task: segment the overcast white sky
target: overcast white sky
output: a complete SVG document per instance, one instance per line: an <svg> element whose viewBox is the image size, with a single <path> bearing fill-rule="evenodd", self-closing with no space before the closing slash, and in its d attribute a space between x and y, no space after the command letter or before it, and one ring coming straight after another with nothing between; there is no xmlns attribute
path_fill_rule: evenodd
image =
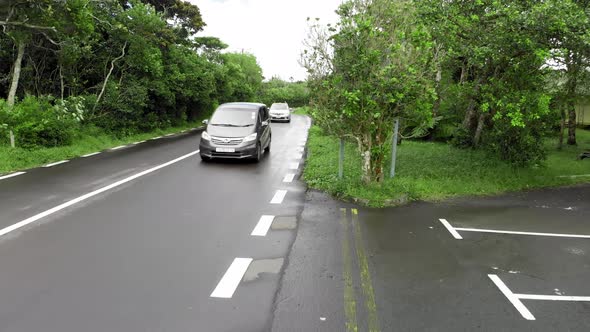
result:
<svg viewBox="0 0 590 332"><path fill-rule="evenodd" d="M291 76L296 80L303 80L306 76L305 70L299 66L298 62L302 48L302 42L307 32L307 17L320 18L323 23L334 23L337 18L334 12L343 0L189 0L200 8L203 19L207 26L198 36L214 36L219 38L227 44L230 51L245 51L255 55L263 70L263 75L268 79L275 75L287 81Z"/></svg>

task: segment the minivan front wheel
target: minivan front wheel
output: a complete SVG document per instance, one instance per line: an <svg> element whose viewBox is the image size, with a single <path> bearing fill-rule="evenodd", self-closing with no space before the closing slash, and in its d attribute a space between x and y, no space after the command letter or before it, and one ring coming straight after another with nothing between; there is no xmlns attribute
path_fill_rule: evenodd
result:
<svg viewBox="0 0 590 332"><path fill-rule="evenodd" d="M260 142L258 142L256 148L256 153L254 159L255 162L259 162L261 160L262 150Z"/></svg>

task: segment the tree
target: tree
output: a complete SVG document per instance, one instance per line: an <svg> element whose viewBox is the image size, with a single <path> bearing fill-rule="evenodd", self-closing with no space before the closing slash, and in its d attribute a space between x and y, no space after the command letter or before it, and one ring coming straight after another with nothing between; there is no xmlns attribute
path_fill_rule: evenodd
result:
<svg viewBox="0 0 590 332"><path fill-rule="evenodd" d="M430 37L423 24L418 21L413 1L360 0L350 0L342 4L337 11L341 21L335 26L324 30L316 23L311 26L307 47L302 57L302 63L308 71L312 102L316 108L315 120L327 131L340 137L351 137L356 140L363 159L363 178L365 182L382 181L387 142L395 119L399 117L404 121L414 123L414 135L422 135L424 127L432 125L431 112L434 94L430 78L432 71L431 51L432 43Z"/></svg>

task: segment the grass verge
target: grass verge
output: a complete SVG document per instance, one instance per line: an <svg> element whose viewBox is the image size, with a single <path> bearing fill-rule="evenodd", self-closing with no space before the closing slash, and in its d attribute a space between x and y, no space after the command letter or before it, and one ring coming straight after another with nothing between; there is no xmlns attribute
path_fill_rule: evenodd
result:
<svg viewBox="0 0 590 332"><path fill-rule="evenodd" d="M590 174L590 160L576 160L577 156L586 149L590 149L590 130L577 130L578 147L567 146L561 151L555 150L556 142L552 141L547 142L549 149L548 158L544 165L528 168L515 168L503 162L494 159L482 151L456 149L448 144L417 141L405 141L399 146L395 179L387 179L381 184L364 185L361 180L361 160L354 143L347 142L345 150L345 174L342 180L337 179L339 142L336 138L324 135L318 127L314 126L310 129L308 144L308 155L304 172L304 178L310 188L326 191L334 196L354 200L368 206L379 207L397 204L406 200L418 200L435 201L447 198L469 195L487 195L519 190L590 182L590 176L579 176ZM576 174L578 177L568 177Z"/></svg>
<svg viewBox="0 0 590 332"><path fill-rule="evenodd" d="M150 132L131 135L119 138L116 138L95 127L87 127L75 140L74 144L67 146L48 148L31 149L13 148L4 145L0 145L0 175L11 172L40 166L49 163L72 158L118 146L123 145L173 133L178 133L183 130L201 126L201 121L197 121L180 126L171 127L164 129L158 129Z"/></svg>

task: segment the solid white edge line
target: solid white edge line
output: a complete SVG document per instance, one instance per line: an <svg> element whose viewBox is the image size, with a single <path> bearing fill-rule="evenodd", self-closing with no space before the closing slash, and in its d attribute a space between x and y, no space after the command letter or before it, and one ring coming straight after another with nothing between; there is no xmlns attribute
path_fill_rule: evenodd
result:
<svg viewBox="0 0 590 332"><path fill-rule="evenodd" d="M151 138L151 140L154 140L162 138L162 136L158 136L158 137Z"/></svg>
<svg viewBox="0 0 590 332"><path fill-rule="evenodd" d="M560 178L569 178L586 177L590 177L590 174L583 174L579 175L569 175L557 176Z"/></svg>
<svg viewBox="0 0 590 332"><path fill-rule="evenodd" d="M296 154L295 157L295 159L299 160L302 159L303 155L301 154Z"/></svg>
<svg viewBox="0 0 590 332"><path fill-rule="evenodd" d="M295 163L290 163L289 168L290 169L295 170L299 168L299 163L297 163L293 162Z"/></svg>
<svg viewBox="0 0 590 332"><path fill-rule="evenodd" d="M565 234L555 233L542 233L534 232L512 231L496 230L486 229L464 228L455 228L455 230L462 231L470 232L493 233L504 234L525 235L540 236L555 237L578 238L590 238L590 235Z"/></svg>
<svg viewBox="0 0 590 332"><path fill-rule="evenodd" d="M91 153L84 155L80 156L83 158L85 158L100 154L102 152L93 152L95 153Z"/></svg>
<svg viewBox="0 0 590 332"><path fill-rule="evenodd" d="M488 274L488 276L492 281L513 305L525 319L530 320L535 320L535 318L532 314L520 300L503 282L497 275L492 274Z"/></svg>
<svg viewBox="0 0 590 332"><path fill-rule="evenodd" d="M115 147L113 148L108 149L110 150L117 150L127 147L127 145L122 145L120 146Z"/></svg>
<svg viewBox="0 0 590 332"><path fill-rule="evenodd" d="M283 182L287 183L291 183L294 180L295 174L289 174L285 175L285 176L283 180Z"/></svg>
<svg viewBox="0 0 590 332"><path fill-rule="evenodd" d="M56 162L48 164L47 164L41 167L47 168L62 164L69 162L69 160L64 160Z"/></svg>
<svg viewBox="0 0 590 332"><path fill-rule="evenodd" d="M167 137L175 135L175 133L171 133L164 135L164 137Z"/></svg>
<svg viewBox="0 0 590 332"><path fill-rule="evenodd" d="M270 203L273 204L281 204L283 201L287 193L287 190L277 190L275 194Z"/></svg>
<svg viewBox="0 0 590 332"><path fill-rule="evenodd" d="M198 150L165 163L154 167L131 176L106 186L99 189L76 198L38 214L7 227L0 230L0 237L8 233L23 227L45 217L55 213L68 207L88 199L99 194L143 176L178 162L199 153L199 150Z"/></svg>
<svg viewBox="0 0 590 332"><path fill-rule="evenodd" d="M270 228L275 217L274 215L262 215L254 229L251 234L251 236L266 236Z"/></svg>
<svg viewBox="0 0 590 332"><path fill-rule="evenodd" d="M456 231L456 229L451 226L449 222L445 219L439 219L439 220L451 234L455 239L463 239L460 234Z"/></svg>
<svg viewBox="0 0 590 332"><path fill-rule="evenodd" d="M533 300L538 300L561 301L571 301L590 302L590 296L570 296L550 295L546 295L526 294L513 294L520 299Z"/></svg>
<svg viewBox="0 0 590 332"><path fill-rule="evenodd" d="M2 180L18 176L27 173L25 172L14 172L16 173L12 173L4 176L0 176L0 180Z"/></svg>
<svg viewBox="0 0 590 332"><path fill-rule="evenodd" d="M223 276L214 290L209 297L222 298L231 298L243 277L253 259L251 258L235 258L234 260Z"/></svg>

